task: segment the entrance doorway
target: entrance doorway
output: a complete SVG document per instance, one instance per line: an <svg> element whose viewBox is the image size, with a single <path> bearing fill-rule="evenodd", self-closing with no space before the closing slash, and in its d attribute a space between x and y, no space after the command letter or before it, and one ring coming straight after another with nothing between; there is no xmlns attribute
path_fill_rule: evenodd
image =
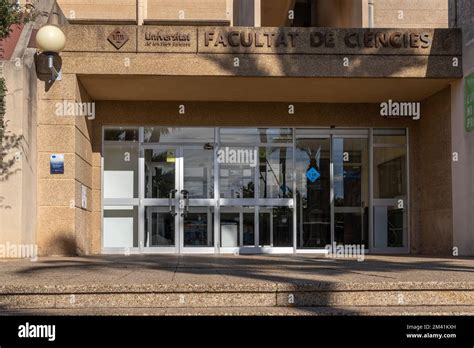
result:
<svg viewBox="0 0 474 348"><path fill-rule="evenodd" d="M144 235L144 251L152 252L156 248L162 249L154 251L165 251L177 253L190 252L214 252L214 233L213 229L214 207L214 153L212 148L206 148L202 146L170 146L144 145L142 150L144 155L145 176L144 189L145 193L143 201L145 218Z"/></svg>
<svg viewBox="0 0 474 348"><path fill-rule="evenodd" d="M178 128L156 127L105 127L104 132L102 190L103 217L102 222L102 249L104 253L121 253L125 250L132 253L276 253L325 252L328 245L338 244L363 245L367 249L385 253L408 251L408 197L406 129L345 129L273 128Z"/></svg>
<svg viewBox="0 0 474 348"><path fill-rule="evenodd" d="M369 246L369 230L368 226L369 204L369 157L368 144L369 140L368 131L334 132L327 131L323 135L318 132L302 130L297 133L296 145L297 187L297 218L298 224L297 247L303 249L323 248L334 243L341 244L355 244Z"/></svg>

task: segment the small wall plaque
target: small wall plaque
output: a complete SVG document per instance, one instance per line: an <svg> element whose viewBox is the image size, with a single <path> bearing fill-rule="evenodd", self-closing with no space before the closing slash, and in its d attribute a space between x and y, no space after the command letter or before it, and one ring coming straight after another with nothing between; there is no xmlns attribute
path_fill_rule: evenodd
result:
<svg viewBox="0 0 474 348"><path fill-rule="evenodd" d="M87 209L87 190L86 186L85 186L81 184L81 208L83 209Z"/></svg>
<svg viewBox="0 0 474 348"><path fill-rule="evenodd" d="M64 154L52 154L50 157L50 174L64 174Z"/></svg>

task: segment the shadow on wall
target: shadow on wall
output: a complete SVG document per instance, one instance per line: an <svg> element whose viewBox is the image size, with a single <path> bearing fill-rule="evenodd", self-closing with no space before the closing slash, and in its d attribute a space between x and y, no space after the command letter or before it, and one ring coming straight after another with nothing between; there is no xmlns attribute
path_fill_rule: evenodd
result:
<svg viewBox="0 0 474 348"><path fill-rule="evenodd" d="M0 125L1 130L2 133L0 137L1 142L0 153L0 183L7 181L9 177L21 171L21 168L14 168L16 163L18 162L16 154L13 152L16 150L21 150L18 152L24 153L22 144L23 136L8 131L8 121L2 126ZM0 208L2 208L1 204Z"/></svg>
<svg viewBox="0 0 474 348"><path fill-rule="evenodd" d="M39 253L40 256L50 255L65 256L75 256L79 255L79 249L75 237L71 235L71 231L61 231L56 233L57 235L50 238L47 244L42 248L40 248ZM47 250L47 252L44 252L43 248Z"/></svg>
<svg viewBox="0 0 474 348"><path fill-rule="evenodd" d="M18 135L8 130L8 125L9 121L5 120L6 108L6 98L7 86L4 78L0 78L0 183L8 180L8 178L21 170L21 168L14 168L17 159L14 153L15 150L23 150L22 143L23 138L22 135ZM6 206L0 205L0 209Z"/></svg>
<svg viewBox="0 0 474 348"><path fill-rule="evenodd" d="M452 69L448 67L440 67L436 55L431 56L428 51L427 55L391 55L388 57L397 58L397 64L383 64L383 73L372 69L373 67L363 63L368 54L356 56L348 53L347 55L350 59L350 63L347 67L343 65L342 59L343 55L341 55L341 63L333 66L328 66L326 71L327 77L342 77L346 72L348 77L356 76L359 77L375 77L378 75L381 77L403 77L409 69L427 67L426 74L434 76L439 75L440 71L445 72ZM230 76L235 75L253 77L270 77L275 76L275 72L263 70L258 58L266 56L261 54L236 53L225 54L207 54L207 58L229 73ZM273 58L280 60L275 68L281 76L296 77L307 77L308 64L313 65L320 64L320 55L308 55L315 61L302 64L297 61L295 56L291 54L273 54ZM379 52L383 59L386 48L381 45L379 48L370 48L374 52L368 56L376 56ZM282 27L275 31L275 37L287 33L288 27ZM433 42L437 42L439 36L442 36L440 30L434 30ZM444 48L449 49L454 42L446 40ZM240 67L234 67L234 60L237 56L240 60ZM327 28L319 28L322 30L331 30ZM293 30L298 28L292 27ZM300 59L301 55L297 58Z"/></svg>

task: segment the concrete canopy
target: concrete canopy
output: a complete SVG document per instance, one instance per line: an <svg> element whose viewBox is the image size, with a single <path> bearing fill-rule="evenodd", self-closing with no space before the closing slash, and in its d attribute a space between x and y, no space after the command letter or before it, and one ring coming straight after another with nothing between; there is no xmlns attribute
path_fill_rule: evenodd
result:
<svg viewBox="0 0 474 348"><path fill-rule="evenodd" d="M230 77L176 76L110 75L92 75L88 74L78 76L81 83L93 100L155 101L178 101L182 100L199 101L300 102L351 103L376 103L390 99L406 101L420 101L425 99L448 86L453 79L385 79L351 78L300 78L278 77Z"/></svg>

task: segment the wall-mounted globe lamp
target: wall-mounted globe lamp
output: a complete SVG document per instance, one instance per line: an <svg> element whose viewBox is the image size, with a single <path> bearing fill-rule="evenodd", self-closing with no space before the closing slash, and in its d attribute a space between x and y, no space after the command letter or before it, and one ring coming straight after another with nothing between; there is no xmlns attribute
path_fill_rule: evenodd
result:
<svg viewBox="0 0 474 348"><path fill-rule="evenodd" d="M61 70L58 72L54 65L54 59L64 48L66 43L66 39L64 33L57 26L47 25L38 30L36 36L36 40L37 48L48 57L48 67L51 71L52 75L52 81L58 80L62 80L62 75Z"/></svg>

